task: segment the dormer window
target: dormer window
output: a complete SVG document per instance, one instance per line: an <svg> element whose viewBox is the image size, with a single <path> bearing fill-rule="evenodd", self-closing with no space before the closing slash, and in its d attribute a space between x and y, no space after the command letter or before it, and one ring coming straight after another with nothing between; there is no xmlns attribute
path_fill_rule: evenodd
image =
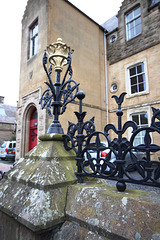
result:
<svg viewBox="0 0 160 240"><path fill-rule="evenodd" d="M134 9L133 10L126 14L126 35L127 41L135 37L140 34L141 34L142 29L141 22L141 12L140 7L138 7Z"/></svg>

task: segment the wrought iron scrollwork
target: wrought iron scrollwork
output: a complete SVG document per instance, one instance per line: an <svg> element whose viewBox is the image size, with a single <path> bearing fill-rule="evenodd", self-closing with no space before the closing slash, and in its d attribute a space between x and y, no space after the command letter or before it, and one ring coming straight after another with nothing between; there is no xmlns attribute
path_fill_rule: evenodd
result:
<svg viewBox="0 0 160 240"><path fill-rule="evenodd" d="M0 170L0 180L2 180L4 175L3 171Z"/></svg>
<svg viewBox="0 0 160 240"><path fill-rule="evenodd" d="M49 129L48 128L48 133L63 133L63 131L61 127L58 118L59 120L59 115L63 114L65 112L67 104L68 104L74 100L78 91L78 88L79 84L77 84L75 80L72 79L71 53L70 47L68 47L64 42L63 44L61 39L58 39L56 43L51 44L47 49L48 52L45 52L43 58L43 66L47 76L48 80L48 81L44 83L49 87L44 91L40 100L40 102L42 109L46 109L49 115L52 116L54 115L54 120ZM53 83L51 78L52 70L52 65L56 66L55 67L56 75L56 80L54 84ZM63 65L68 65L62 81L60 80L60 76L62 69ZM49 56L50 66L48 70L47 68L47 53ZM66 80L68 75L69 75L68 80Z"/></svg>
<svg viewBox="0 0 160 240"><path fill-rule="evenodd" d="M151 133L156 133L160 134L160 110L158 109L152 108L153 112L153 116L149 127L144 127L138 128L137 124L132 121L127 121L122 127L122 120L123 112L121 106L124 100L125 93L122 93L119 97L114 95L113 97L118 105L118 109L116 113L118 120L118 128L112 124L107 124L104 129L104 132L95 131L95 126L85 135L82 130L87 122L83 122L81 126L81 132L76 133L79 125L80 119L83 119L86 113L82 112L82 103L80 100L80 113L76 113L78 120L78 124L69 123L68 133L65 136L65 147L67 150L74 149L77 155L77 166L78 166L76 174L81 181L83 176L87 176L112 180L116 180L117 182L116 186L119 191L125 191L127 182L158 187L160 187L160 161L150 159L152 154L160 151L160 146L152 143ZM141 131L145 132L144 140L143 144L135 145L135 139ZM133 131L129 140L124 135L129 128ZM112 132L118 136L111 140L110 136L110 132ZM67 144L69 139L72 145Z"/></svg>
<svg viewBox="0 0 160 240"><path fill-rule="evenodd" d="M44 55L43 60L43 65L48 78L49 82L45 82L45 83L49 88L46 89L42 95L41 100L40 98L40 103L42 107L42 109L47 109L49 115L51 116L55 114L55 109L57 106L58 104L61 109L60 113L58 114L62 114L65 112L66 106L69 103L75 99L79 84L76 83L76 81L72 80L72 74L71 59L71 55L69 52L68 63L69 64L64 77L61 84L59 81L61 79L58 79L58 83L60 83L58 85L57 82L53 84L51 77L52 69L52 65L50 65L50 67L48 71L46 66L47 64L47 55L45 51ZM69 79L65 82L67 76L67 72L69 75ZM59 85L59 88L57 92L56 91L56 87ZM53 112L52 114L51 110L53 106Z"/></svg>

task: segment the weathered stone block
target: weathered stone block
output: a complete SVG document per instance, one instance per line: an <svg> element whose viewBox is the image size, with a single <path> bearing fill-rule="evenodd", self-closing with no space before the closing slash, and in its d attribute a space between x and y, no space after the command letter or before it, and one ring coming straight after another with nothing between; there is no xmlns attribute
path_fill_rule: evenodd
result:
<svg viewBox="0 0 160 240"><path fill-rule="evenodd" d="M66 209L66 214L67 218L71 220L79 223L83 226L88 226L86 227L94 232L98 231L101 235L109 238L110 239L127 239L131 240L138 239L143 239L147 240L154 239L160 239L160 196L154 192L150 193L150 192L129 189L124 193L117 192L116 189L105 184L77 184L69 187L68 194Z"/></svg>
<svg viewBox="0 0 160 240"><path fill-rule="evenodd" d="M20 160L15 168L10 171L0 183L0 207L1 211L12 217L25 226L35 232L45 230L51 227L53 227L65 221L65 209L67 190L67 186L76 182L76 178L74 173L76 169L75 155L72 151L68 152L64 149L62 135L54 134L42 136L41 138L41 142L31 151L27 154L25 158Z"/></svg>

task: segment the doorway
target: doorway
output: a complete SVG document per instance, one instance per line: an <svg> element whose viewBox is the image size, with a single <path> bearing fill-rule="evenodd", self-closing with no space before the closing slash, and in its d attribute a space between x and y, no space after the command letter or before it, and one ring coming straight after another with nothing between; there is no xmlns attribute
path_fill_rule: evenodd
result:
<svg viewBox="0 0 160 240"><path fill-rule="evenodd" d="M29 151L34 148L37 144L37 133L38 121L38 117L37 110L38 109L34 108L31 113L30 117L29 126L29 144L28 149Z"/></svg>

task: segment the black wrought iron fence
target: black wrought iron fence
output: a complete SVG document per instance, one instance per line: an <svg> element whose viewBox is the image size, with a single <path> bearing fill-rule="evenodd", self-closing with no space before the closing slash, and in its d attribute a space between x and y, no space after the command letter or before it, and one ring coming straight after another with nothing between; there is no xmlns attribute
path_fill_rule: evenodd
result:
<svg viewBox="0 0 160 240"><path fill-rule="evenodd" d="M118 128L112 124L107 124L105 127L103 132L96 131L93 117L90 121L83 122L86 114L87 113L82 111L82 101L85 96L84 92L81 91L77 93L77 97L79 100L79 112L75 112L78 121L76 124L69 122L68 132L64 137L64 146L67 151L72 149L76 152L77 168L76 176L77 176L79 182L83 182L83 176L87 176L106 179L115 180L117 181L116 188L117 186L118 191L125 191L126 187L126 182L152 186L160 187L160 162L157 154L157 159L151 161L151 154L160 152L160 146L152 143L151 136L154 132L160 134L160 110L158 109L152 108L153 112L153 116L149 127L138 128L137 124L133 121L127 121L122 127L122 118L123 112L121 106L124 100L125 93L122 93L119 97L115 95L113 96L118 106L116 114L118 118ZM135 137L141 132L145 133L143 144L135 145ZM133 129L130 139L127 139L124 135L129 128ZM110 131L112 131L118 136L112 140L110 137Z"/></svg>
<svg viewBox="0 0 160 240"><path fill-rule="evenodd" d="M0 180L3 179L3 175L4 175L3 171L0 170Z"/></svg>

